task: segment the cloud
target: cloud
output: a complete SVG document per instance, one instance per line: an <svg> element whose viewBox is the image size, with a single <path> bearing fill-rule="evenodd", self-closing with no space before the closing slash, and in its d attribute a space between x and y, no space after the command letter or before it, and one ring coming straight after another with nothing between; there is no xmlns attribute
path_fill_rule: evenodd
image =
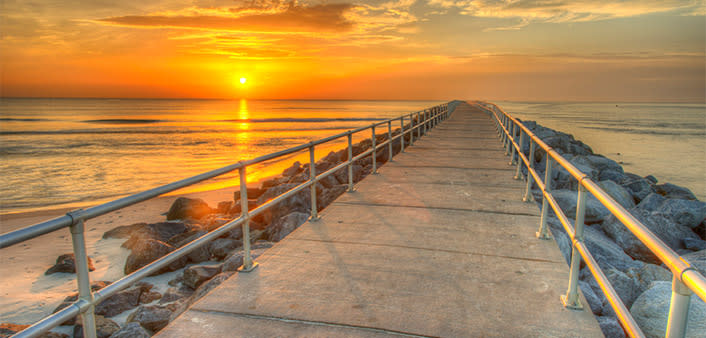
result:
<svg viewBox="0 0 706 338"><path fill-rule="evenodd" d="M344 14L355 6L348 4L328 4L309 6L300 6L290 1L284 10L278 11L279 7L266 9L275 11L264 13L260 12L241 15L235 14L231 16L221 15L144 15L124 16L107 18L96 20L101 23L116 25L149 28L181 28L226 31L275 32L294 32L319 31L338 32L350 30L353 26L353 22L349 21ZM251 12L259 8L257 4L266 2L255 1L256 6L232 8L231 13Z"/></svg>
<svg viewBox="0 0 706 338"><path fill-rule="evenodd" d="M456 8L463 14L476 17L499 18L512 18L519 19L519 23L508 27L491 28L488 30L519 29L533 22L548 22L552 23L593 21L636 16L655 13L675 11L683 15L696 15L704 12L704 2L699 0L689 0L685 1L673 0L627 0L619 2L604 0L477 0L429 0L428 4L432 7L447 9Z"/></svg>

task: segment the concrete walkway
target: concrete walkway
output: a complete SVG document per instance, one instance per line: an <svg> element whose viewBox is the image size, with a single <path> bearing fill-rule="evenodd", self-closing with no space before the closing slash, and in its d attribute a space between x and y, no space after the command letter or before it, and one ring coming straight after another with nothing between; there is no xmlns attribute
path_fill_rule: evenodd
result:
<svg viewBox="0 0 706 338"><path fill-rule="evenodd" d="M568 284L568 268L554 242L535 239L539 220L537 207L532 203L522 203L524 183L512 179L514 172L503 152L489 116L466 104L459 106L450 118L379 170L379 175L370 175L356 186L356 192L343 195L326 209L318 222L306 223L257 259L260 265L254 272L236 274L198 302L160 333L158 337L334 337L433 336L456 337L483 336L521 337L603 337L600 329L590 310L576 311L564 309L559 298Z"/></svg>

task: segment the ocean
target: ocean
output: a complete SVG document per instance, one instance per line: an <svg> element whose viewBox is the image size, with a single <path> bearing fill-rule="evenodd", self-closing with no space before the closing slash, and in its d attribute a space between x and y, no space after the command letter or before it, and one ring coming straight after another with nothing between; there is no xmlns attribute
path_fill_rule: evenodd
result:
<svg viewBox="0 0 706 338"><path fill-rule="evenodd" d="M0 214L70 207L80 207L121 197L243 160L284 149L384 119L420 110L441 103L436 101L219 100L129 99L2 99L0 105ZM701 199L706 199L706 104L548 103L495 102L502 108L520 118L534 120L546 126L569 133L592 147L594 151L622 163L626 170L643 176L652 174L660 180L688 187ZM249 170L249 182L277 174L293 160L308 161L308 154L304 153ZM204 190L236 184L235 175L227 175L194 188ZM344 140L316 150L318 159L330 151L344 146ZM361 133L357 138L370 137Z"/></svg>

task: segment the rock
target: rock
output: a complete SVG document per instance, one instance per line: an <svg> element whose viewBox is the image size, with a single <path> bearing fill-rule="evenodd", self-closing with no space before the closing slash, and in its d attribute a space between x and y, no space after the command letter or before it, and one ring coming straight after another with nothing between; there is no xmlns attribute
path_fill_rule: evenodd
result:
<svg viewBox="0 0 706 338"><path fill-rule="evenodd" d="M223 272L236 271L243 265L243 259L244 253L242 250L233 253L225 259L223 264L221 265L221 269ZM251 247L251 257L254 261L269 248L274 244L272 242L262 241L256 241Z"/></svg>
<svg viewBox="0 0 706 338"><path fill-rule="evenodd" d="M614 268L609 268L603 272L627 308L631 306L640 293L638 282L633 278L622 272Z"/></svg>
<svg viewBox="0 0 706 338"><path fill-rule="evenodd" d="M586 226L584 229L584 241L594 258L602 269L607 269L613 267L624 272L632 268L637 268L639 263L638 263L625 253L623 249L609 238L595 225L593 226Z"/></svg>
<svg viewBox="0 0 706 338"><path fill-rule="evenodd" d="M139 303L142 304L148 304L153 302L154 301L161 299L162 295L158 292L154 291L147 291L149 292L144 292L140 294Z"/></svg>
<svg viewBox="0 0 706 338"><path fill-rule="evenodd" d="M230 239L231 238L219 238L209 243L209 251L212 257L221 260L237 248L242 246L242 241Z"/></svg>
<svg viewBox="0 0 706 338"><path fill-rule="evenodd" d="M650 181L637 175L626 173L626 177L623 182L619 182L633 197L633 198L637 204L651 193L655 192L655 190L650 183Z"/></svg>
<svg viewBox="0 0 706 338"><path fill-rule="evenodd" d="M317 194L317 205L318 211L322 210L329 205L337 198L344 193L347 189L347 185L340 184L342 185L336 185L329 188L322 192L321 194Z"/></svg>
<svg viewBox="0 0 706 338"><path fill-rule="evenodd" d="M9 337L25 329L31 325L25 325L10 323L0 323L0 337Z"/></svg>
<svg viewBox="0 0 706 338"><path fill-rule="evenodd" d="M656 193L651 193L643 199L637 206L638 208L650 211L654 211L658 210L661 205L666 201L666 198Z"/></svg>
<svg viewBox="0 0 706 338"><path fill-rule="evenodd" d="M672 198L682 199L689 200L697 200L696 196L692 193L689 189L672 184L668 183L663 184L655 185L656 192L659 194L671 199Z"/></svg>
<svg viewBox="0 0 706 338"><path fill-rule="evenodd" d="M221 272L221 266L215 266L197 265L195 266L190 266L184 270L184 284L194 289L198 288L201 284L215 275Z"/></svg>
<svg viewBox="0 0 706 338"><path fill-rule="evenodd" d="M106 317L113 317L125 311L133 308L139 305L140 296L142 292L142 288L138 286L134 286L127 289L119 291L106 299L96 306L95 313Z"/></svg>
<svg viewBox="0 0 706 338"><path fill-rule="evenodd" d="M222 272L201 285L196 290L193 295L190 302L191 304L205 295L219 285L224 281L234 274L234 272Z"/></svg>
<svg viewBox="0 0 706 338"><path fill-rule="evenodd" d="M229 211L228 214L230 215L234 215L235 216L240 215L242 207L239 199L232 207ZM248 199L248 210L250 211L254 209L258 206L258 203L256 199Z"/></svg>
<svg viewBox="0 0 706 338"><path fill-rule="evenodd" d="M280 202L275 206L271 207L262 213L263 219L263 223L268 224L272 223L275 219L295 211L306 212L311 208L310 189L304 189L298 193ZM262 205L268 201L296 187L298 185L289 183L288 184L284 184L268 189L258 200L258 205Z"/></svg>
<svg viewBox="0 0 706 338"><path fill-rule="evenodd" d="M628 211L673 250L677 250L682 248L683 238L693 238L698 239L698 236L687 227L679 225L659 214L636 207L628 210ZM635 259L654 264L661 264L658 258L640 241L618 220L612 214L605 219L601 226L606 234L617 243L619 243L626 253Z"/></svg>
<svg viewBox="0 0 706 338"><path fill-rule="evenodd" d="M123 328L111 335L110 338L147 338L151 337L149 333L138 323L134 322L126 324Z"/></svg>
<svg viewBox="0 0 706 338"><path fill-rule="evenodd" d="M49 275L57 272L72 273L76 273L75 259L73 253L67 253L59 256L56 260L56 264L48 269L45 273L45 275ZM94 271L95 269L93 261L89 255L87 258L89 271Z"/></svg>
<svg viewBox="0 0 706 338"><path fill-rule="evenodd" d="M683 255L683 258L690 263L692 267L693 267L703 275L706 276L706 250L701 250L701 251L690 253Z"/></svg>
<svg viewBox="0 0 706 338"><path fill-rule="evenodd" d="M330 175L318 181L327 189L333 188L334 186L338 186L339 184L338 180L336 179L334 175Z"/></svg>
<svg viewBox="0 0 706 338"><path fill-rule="evenodd" d="M563 189L551 191L553 196L564 212L567 217L575 217L577 208L577 192ZM587 195L585 213L585 223L590 224L602 221L610 212L594 197L588 192Z"/></svg>
<svg viewBox="0 0 706 338"><path fill-rule="evenodd" d="M645 264L639 268L632 268L627 271L626 274L636 280L639 286L639 290L638 294L640 294L648 289L653 282L658 281L671 281L672 277L672 273L668 270L660 266L653 264Z"/></svg>
<svg viewBox="0 0 706 338"><path fill-rule="evenodd" d="M265 191L265 190L258 188L247 188L247 196L249 200L255 200L261 196ZM240 190L236 190L235 192L234 190L234 202L235 204L239 204L240 196Z"/></svg>
<svg viewBox="0 0 706 338"><path fill-rule="evenodd" d="M188 231L189 227L184 222L160 222L151 224L143 223L139 223L126 226L119 226L103 234L103 238L130 238L129 242L125 242L122 246L129 249L137 240L150 238L165 242L174 236Z"/></svg>
<svg viewBox="0 0 706 338"><path fill-rule="evenodd" d="M352 166L353 178L353 182L359 182L363 177L363 166L357 164L353 164ZM348 184L348 167L346 167L335 173L335 175L337 180L342 184Z"/></svg>
<svg viewBox="0 0 706 338"><path fill-rule="evenodd" d="M625 333L618 321L614 316L596 316L599 325L603 333L606 338L621 338L626 337Z"/></svg>
<svg viewBox="0 0 706 338"><path fill-rule="evenodd" d="M670 304L671 294L671 282L663 282L659 281L654 283L650 288L637 298L630 309L632 315L647 337L664 337L665 335ZM686 337L703 337L706 330L706 305L701 299L692 294L689 309L689 313L686 331Z"/></svg>
<svg viewBox="0 0 706 338"><path fill-rule="evenodd" d="M160 305L170 303L191 297L193 294L194 290L186 286L183 286L178 288L174 287L170 287L165 292L159 302Z"/></svg>
<svg viewBox="0 0 706 338"><path fill-rule="evenodd" d="M230 211L234 203L234 201L221 201L223 202L219 202L217 206L217 212L220 214L228 214Z"/></svg>
<svg viewBox="0 0 706 338"><path fill-rule="evenodd" d="M683 240L684 246L685 248L692 251L697 251L706 250L706 241L698 239L690 238L686 238Z"/></svg>
<svg viewBox="0 0 706 338"><path fill-rule="evenodd" d="M600 314L602 309L602 303L601 299L597 296L591 286L585 281L581 280L578 282L581 290L593 313L596 314Z"/></svg>
<svg viewBox="0 0 706 338"><path fill-rule="evenodd" d="M208 232L201 230L196 230L185 233L177 235L169 239L168 244L172 245L173 247L177 248L181 247L198 238L206 234ZM209 250L209 245L210 244L206 243L187 254L188 261L194 263L198 263L209 260L211 258L211 254Z"/></svg>
<svg viewBox="0 0 706 338"><path fill-rule="evenodd" d="M167 220L189 219L199 219L213 212L206 202L201 199L194 199L183 197L179 197L171 206L167 214Z"/></svg>
<svg viewBox="0 0 706 338"><path fill-rule="evenodd" d="M654 176L652 175L650 175L643 177L649 181L654 184L658 183L658 179Z"/></svg>
<svg viewBox="0 0 706 338"><path fill-rule="evenodd" d="M266 190L273 187L286 183L289 181L290 177L276 177L264 181L262 182L261 187L262 190Z"/></svg>
<svg viewBox="0 0 706 338"><path fill-rule="evenodd" d="M278 242L290 233L308 220L310 214L299 212L293 212L281 218L274 222L267 228L266 233L266 237L271 241Z"/></svg>
<svg viewBox="0 0 706 338"><path fill-rule="evenodd" d="M107 338L120 330L120 326L113 321L100 315L95 315L96 333L97 338ZM82 324L79 320L75 326L74 325L73 336L75 338L84 338Z"/></svg>
<svg viewBox="0 0 706 338"><path fill-rule="evenodd" d="M137 322L143 327L151 332L152 334L157 332L166 326L169 322L173 311L171 311L165 306L154 305L150 306L142 305L127 318L127 322Z"/></svg>
<svg viewBox="0 0 706 338"><path fill-rule="evenodd" d="M615 201L626 209L629 209L635 206L634 200L631 194L624 188L615 182L611 180L607 180L605 181L601 181L597 183L602 189L612 197Z"/></svg>
<svg viewBox="0 0 706 338"><path fill-rule="evenodd" d="M571 161L574 164L582 164L586 166L590 167L600 172L605 170L609 170L622 173L623 169L621 165L612 160L607 158L600 155L580 155L572 157ZM587 174L589 173L583 172Z"/></svg>
<svg viewBox="0 0 706 338"><path fill-rule="evenodd" d="M568 265L570 263L571 251L571 241L567 234L564 230L561 224L557 219L553 218L549 218L548 225L551 231L552 236L557 244L562 255L565 259Z"/></svg>
<svg viewBox="0 0 706 338"><path fill-rule="evenodd" d="M288 177L292 177L301 172L302 170L300 161L296 161L288 168L283 171L282 175Z"/></svg>
<svg viewBox="0 0 706 338"><path fill-rule="evenodd" d="M656 211L662 215L672 220L677 224L691 228L695 228L705 220L706 216L706 203L696 200L674 199L666 199L659 207Z"/></svg>
<svg viewBox="0 0 706 338"><path fill-rule="evenodd" d="M166 243L152 239L148 239L144 240L141 240L133 247L132 252L128 257L125 264L124 273L127 274L131 273L147 265L155 260L164 256L173 250L174 247ZM173 262L166 267L160 270L157 274L167 271L173 271L185 266L188 260L185 256Z"/></svg>
<svg viewBox="0 0 706 338"><path fill-rule="evenodd" d="M74 293L64 298L64 300L54 309L52 313L55 313L61 310L70 305L78 299L78 293ZM99 290L110 284L110 282L104 281L98 281L91 283L91 290L94 292ZM61 325L74 325L76 317L68 320Z"/></svg>
<svg viewBox="0 0 706 338"><path fill-rule="evenodd" d="M619 171L608 169L605 170L600 172L598 177L599 181L603 181L608 180L618 183L624 181L626 177L622 170L620 171Z"/></svg>

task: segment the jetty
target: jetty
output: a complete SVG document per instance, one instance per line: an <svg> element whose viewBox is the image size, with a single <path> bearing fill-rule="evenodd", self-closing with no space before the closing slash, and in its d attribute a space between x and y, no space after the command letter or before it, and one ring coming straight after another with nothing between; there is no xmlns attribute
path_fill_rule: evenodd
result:
<svg viewBox="0 0 706 338"><path fill-rule="evenodd" d="M526 182L513 179L515 168L510 165L496 128L488 113L477 106L461 103L451 116L410 147L358 184L354 192L344 194L322 212L319 219L304 224L257 259L259 265L252 271L234 275L191 307L159 333L157 337L255 337L290 336L345 337L421 336L426 337L499 336L532 337L544 336L601 337L602 333L589 307L578 310L565 308L559 299L567 290L569 269L554 241L538 239L535 235L540 219L536 205L522 201Z"/></svg>

